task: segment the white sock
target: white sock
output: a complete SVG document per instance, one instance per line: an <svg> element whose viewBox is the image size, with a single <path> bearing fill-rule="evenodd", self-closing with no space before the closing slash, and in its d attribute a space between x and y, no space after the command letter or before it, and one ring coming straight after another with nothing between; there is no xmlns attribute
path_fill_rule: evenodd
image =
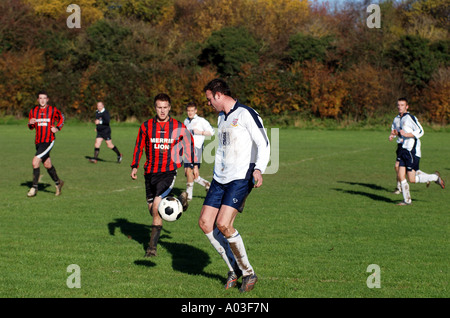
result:
<svg viewBox="0 0 450 318"><path fill-rule="evenodd" d="M438 176L435 174L429 174L422 172L418 175L416 173L415 182L418 183L425 183L434 181L434 182L438 180Z"/></svg>
<svg viewBox="0 0 450 318"><path fill-rule="evenodd" d="M189 183L187 183L186 186L186 191L188 195L188 200L192 200L193 194L193 182Z"/></svg>
<svg viewBox="0 0 450 318"><path fill-rule="evenodd" d="M242 272L244 277L250 275L254 274L254 271L252 267L249 262L246 252L244 244L242 238L238 232L237 229L234 234L227 238L228 241L230 245L231 251L232 251L234 255L238 265Z"/></svg>
<svg viewBox="0 0 450 318"><path fill-rule="evenodd" d="M401 193L402 190L400 181L397 181L397 191L398 189Z"/></svg>
<svg viewBox="0 0 450 318"><path fill-rule="evenodd" d="M197 183L205 187L209 182L201 177L199 176L198 178L194 180Z"/></svg>
<svg viewBox="0 0 450 318"><path fill-rule="evenodd" d="M234 267L236 266L236 261L232 252L231 251L230 247L228 242L220 231L216 228L211 232L206 234L206 235L210 242L217 251L219 254L223 259L228 267L230 271L235 271Z"/></svg>
<svg viewBox="0 0 450 318"><path fill-rule="evenodd" d="M401 181L402 193L404 198L404 202L410 204L412 200L411 199L409 188L409 186L406 180L406 179Z"/></svg>

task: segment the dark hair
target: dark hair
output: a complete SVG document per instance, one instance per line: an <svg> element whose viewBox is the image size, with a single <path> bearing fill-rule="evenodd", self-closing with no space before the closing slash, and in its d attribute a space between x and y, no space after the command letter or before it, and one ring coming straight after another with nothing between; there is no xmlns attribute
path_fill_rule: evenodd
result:
<svg viewBox="0 0 450 318"><path fill-rule="evenodd" d="M157 95L156 95L154 99L154 104L156 107L156 101L167 101L171 106L171 101L170 97L166 94L165 93L161 93Z"/></svg>
<svg viewBox="0 0 450 318"><path fill-rule="evenodd" d="M400 99L399 97L397 101L405 101L408 106L408 102L406 98L405 97L401 97Z"/></svg>
<svg viewBox="0 0 450 318"><path fill-rule="evenodd" d="M42 90L40 91L36 94L37 99L38 97L39 99L39 95L46 95L48 98L48 95L46 91Z"/></svg>
<svg viewBox="0 0 450 318"><path fill-rule="evenodd" d="M186 109L190 107L198 108L197 107L197 106L195 102L192 101L190 102L186 105Z"/></svg>
<svg viewBox="0 0 450 318"><path fill-rule="evenodd" d="M231 91L228 85L224 80L217 78L218 79L214 79L207 84L204 88L204 92L207 92L205 91L210 90L214 96L217 92L219 92L227 96L231 96Z"/></svg>

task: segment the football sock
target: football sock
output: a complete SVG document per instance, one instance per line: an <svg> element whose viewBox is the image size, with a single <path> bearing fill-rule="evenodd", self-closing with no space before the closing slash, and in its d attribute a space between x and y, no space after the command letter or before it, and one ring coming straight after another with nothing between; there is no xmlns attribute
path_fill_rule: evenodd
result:
<svg viewBox="0 0 450 318"><path fill-rule="evenodd" d="M39 167L37 168L33 168L33 182L32 186L37 189L38 188L38 184L40 173L40 169Z"/></svg>
<svg viewBox="0 0 450 318"><path fill-rule="evenodd" d="M410 204L412 200L411 199L409 188L409 186L406 180L406 179L401 181L402 191L403 196L404 200L404 202Z"/></svg>
<svg viewBox="0 0 450 318"><path fill-rule="evenodd" d="M434 181L434 182L438 180L438 175L434 174L428 174L423 172L419 174L421 175L417 175L416 173L415 182L418 183L425 183Z"/></svg>
<svg viewBox="0 0 450 318"><path fill-rule="evenodd" d="M116 156L120 156L120 153L117 147L115 145L113 149L112 150L118 155Z"/></svg>
<svg viewBox="0 0 450 318"><path fill-rule="evenodd" d="M222 258L228 267L230 271L235 271L236 263L236 261L233 254L230 249L228 242L220 231L216 228L211 232L206 234L206 235L210 242Z"/></svg>
<svg viewBox="0 0 450 318"><path fill-rule="evenodd" d="M397 181L397 191L398 189L401 193L402 190L400 181Z"/></svg>
<svg viewBox="0 0 450 318"><path fill-rule="evenodd" d="M157 249L157 245L160 235L162 228L162 226L153 225L152 228L149 244L148 244L150 249L155 250Z"/></svg>
<svg viewBox="0 0 450 318"><path fill-rule="evenodd" d="M199 176L198 178L194 180L197 183L203 186L204 188L208 183L208 181L207 181L201 177Z"/></svg>
<svg viewBox="0 0 450 318"><path fill-rule="evenodd" d="M100 148L95 148L94 151L94 159L97 159L99 154Z"/></svg>
<svg viewBox="0 0 450 318"><path fill-rule="evenodd" d="M232 251L234 255L238 265L241 270L244 277L250 275L254 274L254 271L252 267L249 262L246 252L244 244L242 238L236 229L236 232L229 237L227 239L230 245L231 251Z"/></svg>
<svg viewBox="0 0 450 318"><path fill-rule="evenodd" d="M188 200L192 200L193 194L193 182L191 182L186 184L186 191L188 195Z"/></svg>
<svg viewBox="0 0 450 318"><path fill-rule="evenodd" d="M59 183L59 179L58 177L55 169L53 165L51 168L47 169L47 171L50 176L57 186Z"/></svg>

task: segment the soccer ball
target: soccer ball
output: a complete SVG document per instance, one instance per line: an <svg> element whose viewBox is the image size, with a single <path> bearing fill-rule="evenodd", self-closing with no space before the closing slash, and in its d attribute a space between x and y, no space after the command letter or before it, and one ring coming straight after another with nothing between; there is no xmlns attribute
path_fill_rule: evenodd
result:
<svg viewBox="0 0 450 318"><path fill-rule="evenodd" d="M161 200L161 201L158 207L158 212L162 219L166 221L172 222L177 220L180 218L183 213L183 208L181 203L177 198L171 197L166 197Z"/></svg>

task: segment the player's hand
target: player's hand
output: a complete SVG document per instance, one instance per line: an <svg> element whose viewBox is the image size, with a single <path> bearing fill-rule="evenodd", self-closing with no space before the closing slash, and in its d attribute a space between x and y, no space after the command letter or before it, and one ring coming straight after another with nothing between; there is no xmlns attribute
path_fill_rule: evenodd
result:
<svg viewBox="0 0 450 318"><path fill-rule="evenodd" d="M137 168L133 168L131 172L131 178L134 180L138 179L137 178L137 170L138 170Z"/></svg>
<svg viewBox="0 0 450 318"><path fill-rule="evenodd" d="M97 119L95 121L96 126L97 125L101 122Z"/></svg>
<svg viewBox="0 0 450 318"><path fill-rule="evenodd" d="M51 127L51 131L54 133L57 133L59 130L55 127Z"/></svg>
<svg viewBox="0 0 450 318"><path fill-rule="evenodd" d="M261 186L262 186L263 180L263 178L260 170L255 170L253 173L254 187L257 188Z"/></svg>
<svg viewBox="0 0 450 318"><path fill-rule="evenodd" d="M29 124L33 125L34 124L36 123L36 118L31 118L31 121L30 119Z"/></svg>
<svg viewBox="0 0 450 318"><path fill-rule="evenodd" d="M392 141L397 135L398 134L396 130L392 130L390 135L389 137L389 141Z"/></svg>

